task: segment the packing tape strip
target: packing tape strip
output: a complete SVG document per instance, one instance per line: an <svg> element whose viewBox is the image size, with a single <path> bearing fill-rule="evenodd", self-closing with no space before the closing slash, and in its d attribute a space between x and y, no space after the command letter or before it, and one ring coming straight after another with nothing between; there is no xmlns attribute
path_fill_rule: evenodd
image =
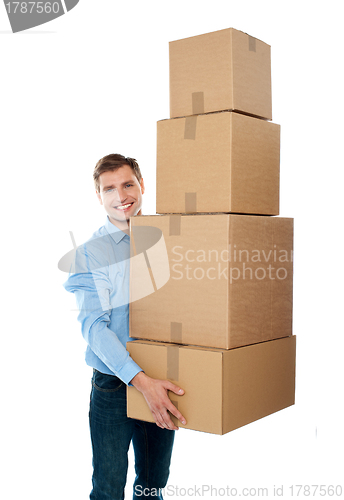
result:
<svg viewBox="0 0 344 500"><path fill-rule="evenodd" d="M195 192L193 193L185 193L185 212L188 213L192 213L197 212L197 193Z"/></svg>
<svg viewBox="0 0 344 500"><path fill-rule="evenodd" d="M204 92L192 92L192 114L195 116L185 117L184 139L191 140L196 140L197 115L204 113Z"/></svg>
<svg viewBox="0 0 344 500"><path fill-rule="evenodd" d="M152 269L150 263L148 255L146 249L143 253L147 267L151 280L153 286L154 292L158 289L155 281ZM133 231L131 232L130 247L130 257L133 257L137 255L137 251L136 249Z"/></svg>
<svg viewBox="0 0 344 500"><path fill-rule="evenodd" d="M176 322L171 322L170 330L170 334L171 342L176 343L182 343L182 323Z"/></svg>
<svg viewBox="0 0 344 500"><path fill-rule="evenodd" d="M204 92L193 92L192 95L192 114L194 115L203 114L204 112Z"/></svg>
<svg viewBox="0 0 344 500"><path fill-rule="evenodd" d="M179 379L179 346L167 346L167 378L176 381L180 380Z"/></svg>
<svg viewBox="0 0 344 500"><path fill-rule="evenodd" d="M137 253L135 244L134 233L132 230L130 233L130 257L133 257L137 255Z"/></svg>
<svg viewBox="0 0 344 500"><path fill-rule="evenodd" d="M185 118L184 138L186 140L195 140L196 138L197 117L198 116L190 116Z"/></svg>
<svg viewBox="0 0 344 500"><path fill-rule="evenodd" d="M253 36L248 35L249 43L249 51L257 52L256 51L256 38L252 37Z"/></svg>
<svg viewBox="0 0 344 500"><path fill-rule="evenodd" d="M170 399L173 405L178 409L179 409L178 406L178 401L176 401L172 399L171 400L171 396Z"/></svg>
<svg viewBox="0 0 344 500"><path fill-rule="evenodd" d="M169 220L169 234L170 236L174 235L179 236L181 233L181 215L170 215Z"/></svg>

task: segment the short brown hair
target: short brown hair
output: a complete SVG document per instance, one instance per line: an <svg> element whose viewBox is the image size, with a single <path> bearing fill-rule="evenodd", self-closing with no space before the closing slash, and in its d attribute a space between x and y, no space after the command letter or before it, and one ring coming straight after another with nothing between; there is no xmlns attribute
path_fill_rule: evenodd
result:
<svg viewBox="0 0 344 500"><path fill-rule="evenodd" d="M141 172L138 164L136 160L119 154L109 154L98 161L95 167L93 174L93 178L96 189L99 193L100 190L99 177L102 173L109 171L114 171L123 166L126 165L130 166L139 182L140 184L142 177Z"/></svg>

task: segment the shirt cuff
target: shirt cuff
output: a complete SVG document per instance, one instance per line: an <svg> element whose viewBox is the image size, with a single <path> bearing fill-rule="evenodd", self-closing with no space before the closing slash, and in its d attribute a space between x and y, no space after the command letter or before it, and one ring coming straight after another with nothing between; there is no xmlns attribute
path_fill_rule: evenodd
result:
<svg viewBox="0 0 344 500"><path fill-rule="evenodd" d="M143 370L134 362L132 358L129 358L126 364L117 372L117 376L128 386L133 386L130 382L134 377L138 373Z"/></svg>

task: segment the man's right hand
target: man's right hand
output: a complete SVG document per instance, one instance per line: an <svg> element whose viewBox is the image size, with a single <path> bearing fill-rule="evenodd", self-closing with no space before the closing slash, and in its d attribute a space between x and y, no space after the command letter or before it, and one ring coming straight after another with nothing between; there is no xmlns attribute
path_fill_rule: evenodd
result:
<svg viewBox="0 0 344 500"><path fill-rule="evenodd" d="M186 420L174 405L173 405L168 396L168 391L171 391L178 395L184 395L184 390L167 380L154 379L148 376L144 372L140 372L131 380L131 384L139 390L143 395L152 413L154 420L159 427L171 430L178 430L178 429L173 422L168 412L174 415L182 424L186 424Z"/></svg>

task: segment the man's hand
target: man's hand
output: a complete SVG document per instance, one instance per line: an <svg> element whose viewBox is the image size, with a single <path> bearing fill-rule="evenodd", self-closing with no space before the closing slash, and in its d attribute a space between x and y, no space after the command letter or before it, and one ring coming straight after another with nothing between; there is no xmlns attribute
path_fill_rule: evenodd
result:
<svg viewBox="0 0 344 500"><path fill-rule="evenodd" d="M154 379L148 376L144 372L140 372L131 380L131 384L142 393L151 411L155 421L159 427L171 430L179 430L172 421L168 411L181 421L182 424L186 424L186 420L174 405L173 405L168 396L168 390L173 392L178 395L184 395L184 390L167 380Z"/></svg>

